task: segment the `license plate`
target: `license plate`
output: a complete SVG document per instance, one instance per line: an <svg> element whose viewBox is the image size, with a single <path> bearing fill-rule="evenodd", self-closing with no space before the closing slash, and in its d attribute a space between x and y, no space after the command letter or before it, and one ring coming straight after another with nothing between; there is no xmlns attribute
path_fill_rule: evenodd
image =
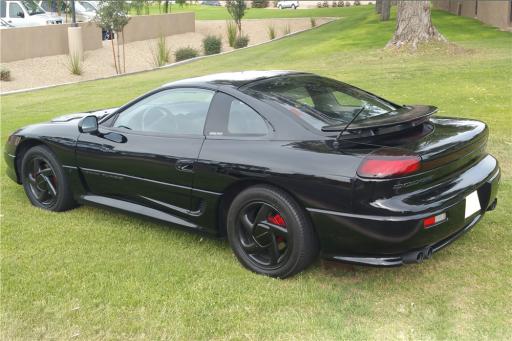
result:
<svg viewBox="0 0 512 341"><path fill-rule="evenodd" d="M465 218L467 218L480 211L482 209L481 208L477 191L474 191L466 197L465 202Z"/></svg>

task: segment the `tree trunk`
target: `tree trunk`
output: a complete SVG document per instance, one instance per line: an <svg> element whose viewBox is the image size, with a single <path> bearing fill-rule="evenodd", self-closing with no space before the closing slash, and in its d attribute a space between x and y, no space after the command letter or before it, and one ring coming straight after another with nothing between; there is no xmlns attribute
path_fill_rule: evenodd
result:
<svg viewBox="0 0 512 341"><path fill-rule="evenodd" d="M124 29L123 27L122 34L122 42L123 58L123 72L126 73L126 64L125 47L125 40L124 33Z"/></svg>
<svg viewBox="0 0 512 341"><path fill-rule="evenodd" d="M376 13L380 14L382 10L382 0L376 0L375 5L375 7Z"/></svg>
<svg viewBox="0 0 512 341"><path fill-rule="evenodd" d="M381 3L381 21L388 21L390 18L391 0L382 0Z"/></svg>
<svg viewBox="0 0 512 341"><path fill-rule="evenodd" d="M169 13L169 0L165 0L164 7L164 13Z"/></svg>
<svg viewBox="0 0 512 341"><path fill-rule="evenodd" d="M112 31L110 34L111 35L110 39L111 37L111 42L113 54L114 64L116 72L116 74L119 74L118 68L116 60L116 55L115 51L114 42L112 35Z"/></svg>
<svg viewBox="0 0 512 341"><path fill-rule="evenodd" d="M119 32L116 32L117 51L117 55L118 65L119 73L122 73L121 63L120 56L120 51L119 36Z"/></svg>
<svg viewBox="0 0 512 341"><path fill-rule="evenodd" d="M416 49L418 44L431 41L437 41L446 42L446 39L440 34L432 23L431 18L430 1L405 1L403 0L398 2L397 18L396 29L393 38L388 42L387 47L396 47L400 48L404 45L410 45L414 49Z"/></svg>

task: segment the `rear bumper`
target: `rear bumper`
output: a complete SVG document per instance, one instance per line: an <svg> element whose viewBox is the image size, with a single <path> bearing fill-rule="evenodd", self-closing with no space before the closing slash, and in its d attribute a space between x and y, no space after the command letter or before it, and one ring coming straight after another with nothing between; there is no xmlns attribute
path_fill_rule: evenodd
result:
<svg viewBox="0 0 512 341"><path fill-rule="evenodd" d="M432 254L436 253L462 236L477 224L483 216L483 214L478 214L463 228L451 236L430 246L427 246L423 249L410 252L395 256L389 257L346 256L341 255L326 257L328 259L354 264L375 266L384 267L393 267L402 265L408 263L407 259L412 257L410 256L418 252L422 252L428 248L432 249Z"/></svg>
<svg viewBox="0 0 512 341"><path fill-rule="evenodd" d="M494 207L500 180L500 170L496 160L489 154L482 162L463 174L457 182L461 187L450 200L446 200L444 205L433 208L425 204L425 210L418 214L401 216L391 215L370 216L308 208L320 240L323 258L361 264L380 266L395 266L403 264L410 254L431 248L435 253L458 238L473 227L483 216L488 209ZM465 219L466 196L477 190L481 210ZM423 228L423 219L445 212L447 219L441 223L427 229ZM396 207L390 207L390 212L396 212Z"/></svg>

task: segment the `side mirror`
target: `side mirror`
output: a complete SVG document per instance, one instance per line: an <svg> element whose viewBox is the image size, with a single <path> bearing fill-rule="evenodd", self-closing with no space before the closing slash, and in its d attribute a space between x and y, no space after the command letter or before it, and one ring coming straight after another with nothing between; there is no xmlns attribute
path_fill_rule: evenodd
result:
<svg viewBox="0 0 512 341"><path fill-rule="evenodd" d="M80 122L79 121L78 128L81 133L96 134L99 132L98 129L98 120L96 116L91 115L84 117Z"/></svg>
<svg viewBox="0 0 512 341"><path fill-rule="evenodd" d="M19 12L15 15L20 18L24 18L25 16L23 12Z"/></svg>

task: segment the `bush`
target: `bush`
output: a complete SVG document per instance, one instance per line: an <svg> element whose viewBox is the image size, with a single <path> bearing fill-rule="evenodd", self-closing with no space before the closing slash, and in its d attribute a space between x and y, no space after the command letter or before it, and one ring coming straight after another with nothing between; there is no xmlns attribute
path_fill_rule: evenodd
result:
<svg viewBox="0 0 512 341"><path fill-rule="evenodd" d="M273 25L269 25L271 26L268 26L267 31L268 29L268 35L270 40L272 40L276 38L276 31L274 26Z"/></svg>
<svg viewBox="0 0 512 341"><path fill-rule="evenodd" d="M329 6L328 1L324 1L322 5L324 8L330 7Z"/></svg>
<svg viewBox="0 0 512 341"><path fill-rule="evenodd" d="M170 50L167 46L167 44L166 40L164 36L160 36L155 49L154 47L151 51L153 59L153 63L155 67L160 67L165 65L169 63L170 61Z"/></svg>
<svg viewBox="0 0 512 341"><path fill-rule="evenodd" d="M337 8L337 1L332 1L331 7L335 8L336 6Z"/></svg>
<svg viewBox="0 0 512 341"><path fill-rule="evenodd" d="M344 1L338 1L338 7L344 7Z"/></svg>
<svg viewBox="0 0 512 341"><path fill-rule="evenodd" d="M235 49L242 48L248 46L249 41L249 37L246 35L241 35L237 37L235 41L234 46Z"/></svg>
<svg viewBox="0 0 512 341"><path fill-rule="evenodd" d="M317 24L316 23L316 19L312 17L310 18L310 22L312 29L314 26L315 28Z"/></svg>
<svg viewBox="0 0 512 341"><path fill-rule="evenodd" d="M318 1L320 2L317 2L317 8L321 8L322 6L322 2Z"/></svg>
<svg viewBox="0 0 512 341"><path fill-rule="evenodd" d="M351 5L352 4L348 1L345 2L345 7L350 7Z"/></svg>
<svg viewBox="0 0 512 341"><path fill-rule="evenodd" d="M255 8L264 8L268 7L269 3L269 1L267 0L253 0L252 3L252 7Z"/></svg>
<svg viewBox="0 0 512 341"><path fill-rule="evenodd" d="M83 71L82 61L80 55L81 54L75 53L77 54L69 55L68 65L68 69L72 75L82 75Z"/></svg>
<svg viewBox="0 0 512 341"><path fill-rule="evenodd" d="M9 81L11 80L10 71L7 67L3 66L0 66L0 80L3 81Z"/></svg>
<svg viewBox="0 0 512 341"><path fill-rule="evenodd" d="M197 57L199 54L197 50L193 48L189 47L185 47L187 48L182 48L178 49L175 53L175 57L176 61L177 62L193 58Z"/></svg>
<svg viewBox="0 0 512 341"><path fill-rule="evenodd" d="M203 39L203 44L204 54L206 55L210 55L217 54L221 52L222 44L222 39L219 37L212 35L208 35L207 37Z"/></svg>
<svg viewBox="0 0 512 341"><path fill-rule="evenodd" d="M237 35L237 26L235 22L233 21L227 21L227 27L228 43L230 47L234 47L235 42Z"/></svg>
<svg viewBox="0 0 512 341"><path fill-rule="evenodd" d="M356 6L360 6L361 4L359 0L354 1L354 4L352 5Z"/></svg>

